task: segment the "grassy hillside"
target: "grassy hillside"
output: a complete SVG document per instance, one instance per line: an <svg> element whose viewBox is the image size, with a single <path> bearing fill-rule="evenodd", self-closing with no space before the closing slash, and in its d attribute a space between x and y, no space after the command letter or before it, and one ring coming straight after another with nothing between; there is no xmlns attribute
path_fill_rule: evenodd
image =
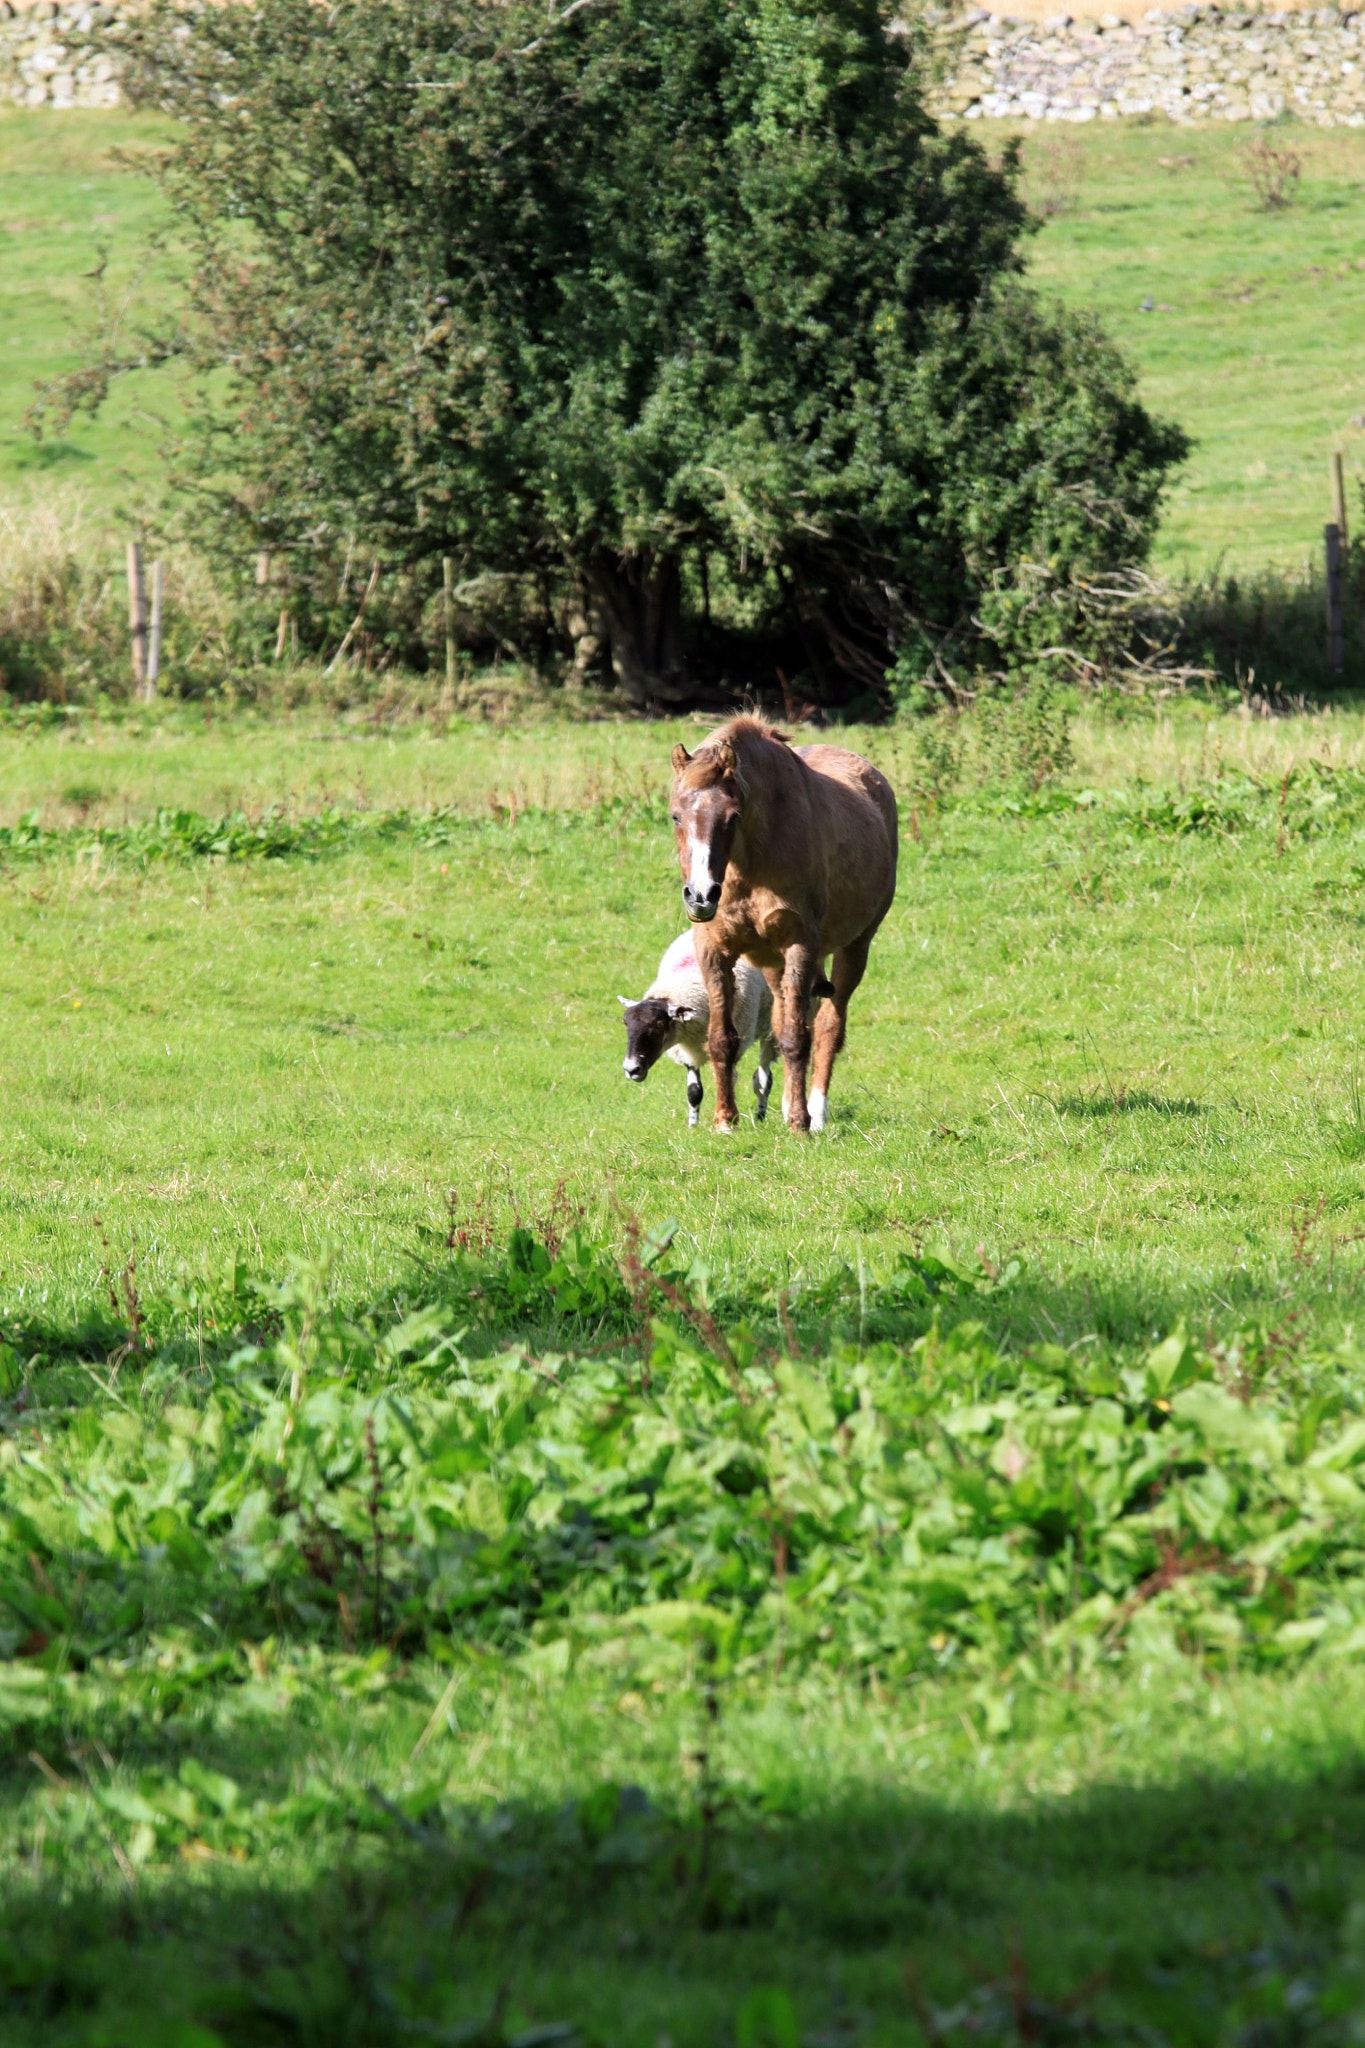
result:
<svg viewBox="0 0 1365 2048"><path fill-rule="evenodd" d="M1139 365L1148 402L1181 420L1197 440L1195 454L1173 498L1158 556L1165 567L1296 565L1321 539L1328 449L1341 446L1359 472L1365 391L1365 137L1358 131L1277 130L1304 158L1300 197L1285 213L1258 214L1237 165L1242 133L1099 124L1082 131L1043 130L1026 145L1034 195L1071 195L1032 245L1032 270L1038 281L1099 312ZM67 442L35 448L18 426L36 378L76 364L96 306L89 274L106 244L111 252L106 284L115 303L134 272L136 252L159 218L155 194L132 164L155 146L160 129L141 116L0 110L0 493L7 497L76 487L98 506L128 505L158 486L160 421L175 404L170 379L148 376L123 387L98 422L79 421ZM159 267L134 298L131 318L157 301ZM985 123L978 132L989 148L1002 136Z"/></svg>
<svg viewBox="0 0 1365 2048"><path fill-rule="evenodd" d="M131 379L97 419L80 418L68 437L36 443L21 424L37 382L81 365L100 317L121 319L124 333L132 336L158 305L167 272L162 258L144 263L148 240L163 226L163 211L154 186L141 170L164 132L164 125L149 117L85 110L52 116L50 110L0 110L0 498L23 501L75 493L109 513L143 504L159 487L161 423L175 403L171 379L153 374Z"/></svg>
<svg viewBox="0 0 1365 2048"><path fill-rule="evenodd" d="M1181 420L1197 442L1193 458L1171 498L1157 557L1165 567L1201 570L1219 557L1238 570L1274 563L1292 566L1321 545L1321 527L1330 514L1327 480L1328 450L1343 449L1356 484L1365 462L1365 219L1365 135L1277 126L1274 140L1298 153L1304 170L1296 203L1277 214L1257 211L1238 157L1250 131L1098 124L1059 141L1054 130L1041 132L1026 146L1035 198L1071 191L1075 199L1043 229L1034 246L1032 274L1076 304L1092 306L1141 368L1143 395L1152 406Z"/></svg>

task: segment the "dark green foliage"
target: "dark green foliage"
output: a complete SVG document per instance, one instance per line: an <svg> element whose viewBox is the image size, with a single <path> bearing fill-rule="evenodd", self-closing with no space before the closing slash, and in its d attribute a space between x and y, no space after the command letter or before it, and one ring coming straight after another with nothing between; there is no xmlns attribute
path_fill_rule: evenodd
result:
<svg viewBox="0 0 1365 2048"><path fill-rule="evenodd" d="M250 1643L268 1635L338 1647L387 1642L510 1653L541 1677L606 1667L648 1681L682 1676L701 1649L725 1672L820 1669L900 1680L954 1668L990 1678L1012 1663L1037 1675L1139 1657L1281 1664L1305 1653L1353 1654L1365 1637L1364 1379L1354 1350L1286 1359L1279 1336L1250 1325L1225 1342L1194 1345L1182 1331L1135 1355L1040 1345L1011 1356L962 1307L1011 1290L1021 1273L908 1252L880 1282L857 1278L859 1341L830 1341L823 1357L801 1360L708 1309L705 1271L668 1270L668 1232L616 1260L578 1233L545 1244L519 1229L504 1252L456 1253L400 1321L350 1317L327 1306L322 1269L305 1269L285 1288L251 1287L235 1267L228 1306L273 1329L199 1369L170 1346L140 1363L140 1386L63 1413L57 1379L35 1427L14 1352L1 1353L16 1444L0 1486L0 1659L0 1719L23 1720L37 1707L34 1672L85 1673L99 1692L115 1658L140 1665L164 1704L248 1677ZM465 1347L470 1331L554 1321L569 1341L561 1352ZM574 1331L608 1327L620 1336L589 1351L573 1348ZM651 1303L673 1312L631 1335L631 1324ZM888 1340L909 1321L929 1322L918 1342ZM847 1274L827 1283L827 1308L850 1287Z"/></svg>
<svg viewBox="0 0 1365 2048"><path fill-rule="evenodd" d="M1259 2048L1349 2048L1362 1985L1358 1651L1364 1378L1354 1349L1285 1351L1283 1332L1250 1328L1210 1350L1179 1333L1149 1351L996 1347L971 1313L1013 1311L1021 1276L926 1253L881 1278L833 1272L794 1307L801 1319L855 1303L868 1340L785 1357L724 1315L707 1340L704 1275L669 1272L666 1231L638 1248L674 1299L640 1355L627 1288L602 1246L529 1237L454 1260L403 1319L331 1306L321 1267L264 1287L238 1261L189 1307L213 1334L207 1359L174 1334L107 1376L0 1350L0 1837L4 1844L0 2030L21 2048L372 2048L408 2037L476 2048L651 2048L665 2019L681 2048L775 2048L859 2025L897 2041L1255 2042ZM478 1352L553 1303L561 1338L602 1305L624 1343ZM1238 1653L1278 1670L1277 1688L1236 1676ZM931 1319L926 1341L885 1342L908 1315Z"/></svg>
<svg viewBox="0 0 1365 2048"><path fill-rule="evenodd" d="M748 648L792 646L804 694L845 701L944 677L947 663L1025 664L1085 632L1076 579L1146 555L1164 477L1186 443L1137 404L1131 374L1091 322L1041 307L1016 279L1025 217L1011 151L997 168L963 135L939 135L919 102L912 39L890 34L873 0L774 0L743 10L719 0L627 0L579 7L548 26L541 7L346 0L322 21L306 0L269 0L261 9L205 9L187 39L164 13L142 36L165 102L189 124L165 175L196 258L192 347L203 370L225 370L199 466L237 551L272 550L276 594L306 634L331 628L374 576L372 628L415 655L445 555L462 578L515 571L538 587L545 644L577 642L581 668L607 649L619 684L635 699L687 688L688 670ZM697 619L715 599L717 638Z"/></svg>

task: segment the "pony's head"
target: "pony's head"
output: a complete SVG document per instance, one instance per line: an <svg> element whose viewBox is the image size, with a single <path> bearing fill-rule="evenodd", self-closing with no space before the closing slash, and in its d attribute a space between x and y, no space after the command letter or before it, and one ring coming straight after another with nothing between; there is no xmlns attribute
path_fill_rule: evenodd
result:
<svg viewBox="0 0 1365 2048"><path fill-rule="evenodd" d="M736 751L727 739L704 745L693 755L679 742L671 755L674 772L670 809L683 879L682 897L686 913L693 922L710 922L717 915L726 873L742 813L746 791Z"/></svg>

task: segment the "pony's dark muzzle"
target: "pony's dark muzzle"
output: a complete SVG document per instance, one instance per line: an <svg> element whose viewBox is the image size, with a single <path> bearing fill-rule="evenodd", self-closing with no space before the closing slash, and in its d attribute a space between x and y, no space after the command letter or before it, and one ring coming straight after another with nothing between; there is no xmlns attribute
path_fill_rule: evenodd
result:
<svg viewBox="0 0 1365 2048"><path fill-rule="evenodd" d="M722 892L720 883L712 883L704 893L696 891L688 884L684 884L682 892L685 911L692 922L710 922L716 916Z"/></svg>

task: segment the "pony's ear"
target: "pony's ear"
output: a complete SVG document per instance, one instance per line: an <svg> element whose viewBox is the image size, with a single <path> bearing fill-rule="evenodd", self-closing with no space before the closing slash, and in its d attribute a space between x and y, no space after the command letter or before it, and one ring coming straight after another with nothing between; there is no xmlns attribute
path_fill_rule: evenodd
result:
<svg viewBox="0 0 1365 2048"><path fill-rule="evenodd" d="M738 780L739 770L738 759L734 748L729 741L720 741L715 748L715 756L722 776Z"/></svg>
<svg viewBox="0 0 1365 2048"><path fill-rule="evenodd" d="M679 741L672 750L671 763L675 773L681 773L688 764L692 758L685 746Z"/></svg>

